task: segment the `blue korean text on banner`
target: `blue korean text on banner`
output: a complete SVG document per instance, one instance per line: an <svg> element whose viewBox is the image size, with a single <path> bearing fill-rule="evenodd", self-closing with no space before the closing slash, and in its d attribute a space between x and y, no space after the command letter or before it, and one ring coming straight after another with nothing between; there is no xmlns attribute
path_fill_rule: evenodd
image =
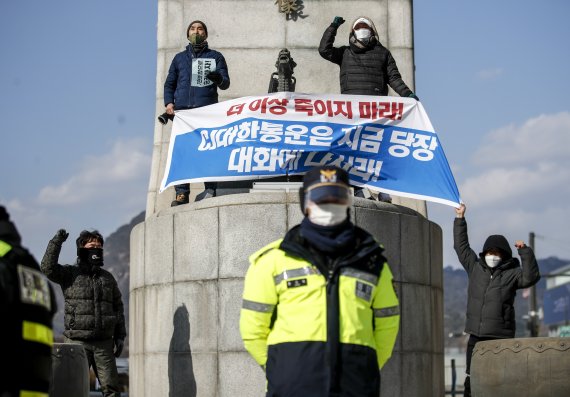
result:
<svg viewBox="0 0 570 397"><path fill-rule="evenodd" d="M167 167L160 191L174 185L187 182L224 181L264 178L287 174L291 175L303 173L315 166L336 165L348 171L351 184L391 194L436 202L457 207L461 201L457 187L440 142L420 102L408 98L338 95L313 95L281 92L266 96L241 98L196 109L176 112L170 143Z"/></svg>

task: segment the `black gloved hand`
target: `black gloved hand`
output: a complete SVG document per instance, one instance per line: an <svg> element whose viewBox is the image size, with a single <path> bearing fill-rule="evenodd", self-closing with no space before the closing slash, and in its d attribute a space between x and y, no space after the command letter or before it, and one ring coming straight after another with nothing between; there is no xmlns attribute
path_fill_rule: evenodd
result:
<svg viewBox="0 0 570 397"><path fill-rule="evenodd" d="M331 26L335 27L336 28L340 27L345 21L342 17L338 16L336 16L331 24Z"/></svg>
<svg viewBox="0 0 570 397"><path fill-rule="evenodd" d="M223 79L220 73L216 71L212 71L207 74L206 77L217 85L219 85L222 83Z"/></svg>
<svg viewBox="0 0 570 397"><path fill-rule="evenodd" d="M67 239L69 235L69 233L64 229L59 229L54 236L51 241L59 245L63 244Z"/></svg>
<svg viewBox="0 0 570 397"><path fill-rule="evenodd" d="M123 350L124 344L124 340L122 339L115 339L114 341L115 347L114 356L118 358L121 354Z"/></svg>
<svg viewBox="0 0 570 397"><path fill-rule="evenodd" d="M416 94L412 92L412 93L407 96L416 100L416 101L420 101L420 100L416 95Z"/></svg>

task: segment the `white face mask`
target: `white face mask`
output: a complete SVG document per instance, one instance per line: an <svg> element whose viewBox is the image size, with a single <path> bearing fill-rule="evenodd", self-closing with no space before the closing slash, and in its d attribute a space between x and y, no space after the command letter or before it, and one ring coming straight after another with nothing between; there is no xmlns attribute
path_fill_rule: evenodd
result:
<svg viewBox="0 0 570 397"><path fill-rule="evenodd" d="M501 261L501 257L494 255L486 255L485 257L485 261L488 267L489 266L490 268L494 268L499 265Z"/></svg>
<svg viewBox="0 0 570 397"><path fill-rule="evenodd" d="M371 32L370 30L365 28L360 28L362 29L355 30L355 32L354 32L357 39L362 42L368 42L371 36Z"/></svg>
<svg viewBox="0 0 570 397"><path fill-rule="evenodd" d="M347 213L348 205L344 204L323 204L319 205L311 202L307 206L309 214L308 217L311 222L318 225L323 226L333 226L342 223L347 217Z"/></svg>

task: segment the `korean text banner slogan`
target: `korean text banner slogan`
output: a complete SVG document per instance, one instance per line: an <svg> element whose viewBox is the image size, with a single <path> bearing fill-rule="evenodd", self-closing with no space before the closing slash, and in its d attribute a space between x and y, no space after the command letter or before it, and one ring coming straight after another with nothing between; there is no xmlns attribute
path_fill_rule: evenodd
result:
<svg viewBox="0 0 570 397"><path fill-rule="evenodd" d="M169 186L187 182L223 181L265 178L287 174L291 175L303 173L313 167L327 164L341 167L349 173L351 184L391 194L458 206L460 199L458 190L440 142L421 103L409 98L350 95L320 95L280 92L264 96L244 97L195 109L177 111L173 126L164 178L161 185L161 192Z"/></svg>

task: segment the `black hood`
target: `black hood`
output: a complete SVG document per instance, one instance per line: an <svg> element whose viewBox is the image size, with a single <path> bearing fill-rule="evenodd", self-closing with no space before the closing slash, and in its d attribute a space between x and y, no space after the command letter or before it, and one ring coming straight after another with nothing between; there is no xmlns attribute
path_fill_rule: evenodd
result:
<svg viewBox="0 0 570 397"><path fill-rule="evenodd" d="M21 246L21 237L16 228L13 222L10 221L9 216L4 206L0 206L0 240L4 241L7 243L17 246Z"/></svg>
<svg viewBox="0 0 570 397"><path fill-rule="evenodd" d="M484 257L485 253L492 249L498 249L504 254L503 261L507 261L508 259L512 258L512 250L506 238L502 235L490 235L486 240L483 247L483 250L479 256Z"/></svg>

